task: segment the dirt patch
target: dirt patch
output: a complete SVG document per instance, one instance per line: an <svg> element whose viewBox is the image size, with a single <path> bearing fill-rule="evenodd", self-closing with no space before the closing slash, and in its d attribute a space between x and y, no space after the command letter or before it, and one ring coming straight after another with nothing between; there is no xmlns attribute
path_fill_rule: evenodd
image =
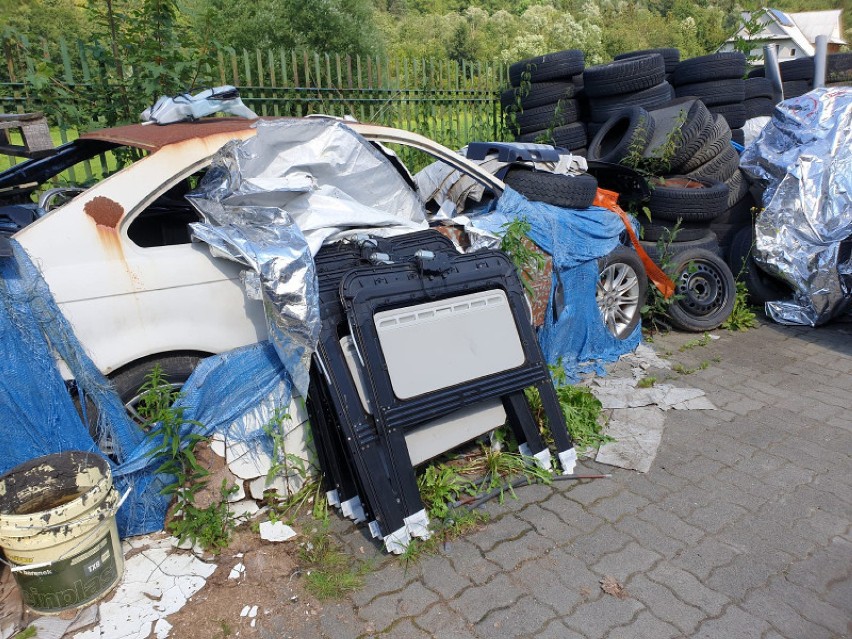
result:
<svg viewBox="0 0 852 639"><path fill-rule="evenodd" d="M297 562L297 547L296 542L266 543L250 530L240 530L235 533L232 543L217 559L218 568L200 591L191 598L181 610L166 619L173 627L169 636L184 639L222 639L235 636L246 638L277 636L298 636L312 636L323 607L303 588L302 575ZM232 571L240 576L231 579Z"/></svg>

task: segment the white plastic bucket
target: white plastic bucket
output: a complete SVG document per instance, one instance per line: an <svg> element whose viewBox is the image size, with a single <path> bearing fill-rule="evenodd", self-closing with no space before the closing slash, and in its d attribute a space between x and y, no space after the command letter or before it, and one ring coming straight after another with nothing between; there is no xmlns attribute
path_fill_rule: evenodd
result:
<svg viewBox="0 0 852 639"><path fill-rule="evenodd" d="M0 478L0 543L21 591L24 603L34 611L51 614L86 605L108 593L118 582L123 574L124 562L115 521L115 513L120 505L107 462L98 455L79 451L70 451L41 457L17 466Z"/></svg>

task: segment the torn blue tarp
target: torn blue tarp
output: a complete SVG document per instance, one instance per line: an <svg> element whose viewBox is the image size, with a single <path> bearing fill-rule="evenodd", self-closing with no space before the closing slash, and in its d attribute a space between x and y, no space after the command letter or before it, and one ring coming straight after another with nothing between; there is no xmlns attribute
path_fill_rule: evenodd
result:
<svg viewBox="0 0 852 639"><path fill-rule="evenodd" d="M614 337L606 327L596 301L596 287L599 275L598 258L605 256L620 244L619 237L625 227L618 215L606 209L594 206L584 209L566 209L539 202L532 202L508 186L502 196L483 213L470 215L471 225L501 236L503 226L517 219L525 219L530 225L529 237L541 248L552 256L555 275L544 324L539 333L539 341L543 352L549 363L554 365L561 361L569 380L577 381L584 372L603 372L601 363L615 360L621 355L636 348L641 338L641 323L625 340ZM561 304L555 297L557 276L563 292ZM553 313L555 303L559 306L556 320Z"/></svg>
<svg viewBox="0 0 852 639"><path fill-rule="evenodd" d="M101 453L110 463L119 492L131 491L116 517L121 535L126 536L162 530L170 499L159 491L172 478L154 473L160 462L149 455L158 442L148 437L130 418L110 384L86 354L37 269L14 241L15 257L0 259L0 344L4 355L0 362L0 418L7 444L0 458L0 474L34 457L71 450ZM264 436L262 429L240 431L239 421L272 395L280 407L289 404L292 385L271 343L263 342L203 360L184 386L179 405L184 406L185 434L191 431L203 435L227 431L230 438L248 442ZM54 353L61 357L74 376L79 392L97 408L97 440L109 440L113 460L99 450L88 427L81 419L55 363Z"/></svg>

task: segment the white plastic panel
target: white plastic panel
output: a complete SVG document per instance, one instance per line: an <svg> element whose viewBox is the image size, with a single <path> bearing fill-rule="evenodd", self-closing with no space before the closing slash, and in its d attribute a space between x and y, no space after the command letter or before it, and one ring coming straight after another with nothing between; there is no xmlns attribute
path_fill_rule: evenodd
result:
<svg viewBox="0 0 852 639"><path fill-rule="evenodd" d="M414 466L456 447L504 424L507 417L500 398L491 398L420 426L406 433L405 438L411 461ZM365 373L358 360L358 356L351 337L345 335L340 341L350 373L356 386L363 408L368 414L372 414L371 402L367 396Z"/></svg>
<svg viewBox="0 0 852 639"><path fill-rule="evenodd" d="M395 395L402 400L522 366L526 360L508 300L504 291L497 289L377 313L374 317L375 324Z"/></svg>

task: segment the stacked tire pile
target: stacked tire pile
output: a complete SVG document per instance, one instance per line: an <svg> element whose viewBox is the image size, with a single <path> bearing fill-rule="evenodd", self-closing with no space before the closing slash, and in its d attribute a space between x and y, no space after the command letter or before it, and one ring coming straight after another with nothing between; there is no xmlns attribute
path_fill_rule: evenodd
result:
<svg viewBox="0 0 852 639"><path fill-rule="evenodd" d="M582 75L584 68L584 54L578 50L565 50L519 61L509 67L510 88L501 94L501 104L508 117L510 126L515 129L517 141L550 143L583 154L587 144L586 126L580 122L580 108L576 95L582 84Z"/></svg>
<svg viewBox="0 0 852 639"><path fill-rule="evenodd" d="M745 97L744 104L746 112L746 119L749 120L758 117L767 116L771 116L775 107L774 95L771 82L767 78L761 77L749 77L744 82Z"/></svg>
<svg viewBox="0 0 852 639"><path fill-rule="evenodd" d="M723 52L694 58L680 62L673 72L672 79L677 97L695 97L701 100L714 115L722 115L731 130L735 131L734 140L742 144L743 138L742 128L748 118L745 103L745 83L743 79L746 73L746 59L743 53L736 52Z"/></svg>
<svg viewBox="0 0 852 639"><path fill-rule="evenodd" d="M810 57L806 57L782 62L778 65L782 81L782 87L785 99L797 97L812 90L815 73L814 59ZM826 65L826 86L839 85L848 85L852 80L852 53L835 53L827 56ZM761 66L749 71L748 78L765 78L765 67Z"/></svg>
<svg viewBox="0 0 852 639"><path fill-rule="evenodd" d="M653 181L650 201L645 205L650 213L650 220L641 217L643 229L643 247L654 260L675 274L678 299L669 311L672 323L683 330L702 331L717 327L730 315L735 299L734 273L727 259L733 239L740 230L751 228L751 210L754 204L744 177L738 166L739 158L731 143L731 129L722 115L712 113L700 99L680 98L663 107L649 111L640 107L631 107L607 121L589 145L588 159L619 163L628 160L635 165L637 153L641 155L639 168L662 175Z"/></svg>
<svg viewBox="0 0 852 639"><path fill-rule="evenodd" d="M619 55L613 62L587 68L583 74L584 90L588 105L588 127L590 137L596 135L606 122L626 109L632 107L640 107L648 110L658 108L670 102L673 96L673 89L666 79L670 73L678 64L679 54L678 49L660 49L634 52Z"/></svg>

